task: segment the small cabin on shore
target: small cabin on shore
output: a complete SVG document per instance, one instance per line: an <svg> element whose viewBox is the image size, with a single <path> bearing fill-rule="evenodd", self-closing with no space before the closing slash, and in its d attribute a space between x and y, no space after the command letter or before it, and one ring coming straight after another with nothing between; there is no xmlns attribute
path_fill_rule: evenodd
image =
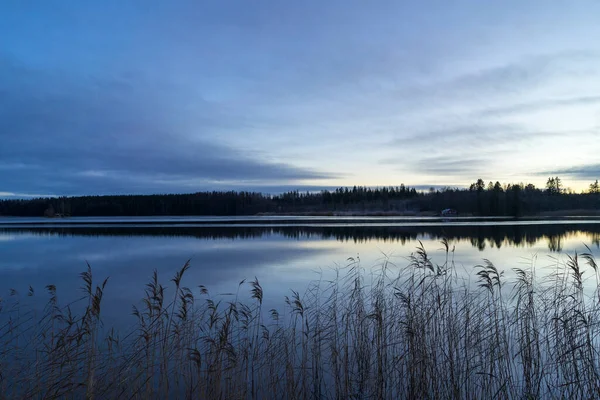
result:
<svg viewBox="0 0 600 400"><path fill-rule="evenodd" d="M454 209L449 208L442 210L440 215L443 217L446 217L457 216L457 211Z"/></svg>

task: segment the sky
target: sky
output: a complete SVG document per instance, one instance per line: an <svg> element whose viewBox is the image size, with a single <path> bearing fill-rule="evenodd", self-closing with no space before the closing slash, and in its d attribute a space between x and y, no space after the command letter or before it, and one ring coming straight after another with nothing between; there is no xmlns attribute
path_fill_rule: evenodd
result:
<svg viewBox="0 0 600 400"><path fill-rule="evenodd" d="M217 1L9 1L0 1L0 197L16 196L190 192L206 190L255 190L271 193L292 189L308 190L355 185L375 186L404 184L417 187L467 186L479 178L503 182L530 182L543 187L548 177L558 175L567 187L580 191L600 176L600 2L594 1L352 1L221 0Z"/></svg>

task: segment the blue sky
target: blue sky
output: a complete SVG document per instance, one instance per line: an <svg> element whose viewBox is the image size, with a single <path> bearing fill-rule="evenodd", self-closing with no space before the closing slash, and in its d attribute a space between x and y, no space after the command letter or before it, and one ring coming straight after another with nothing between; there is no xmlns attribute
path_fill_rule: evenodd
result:
<svg viewBox="0 0 600 400"><path fill-rule="evenodd" d="M567 186L580 191L600 176L600 2L499 1L225 1L57 1L5 1L0 3L0 192L1 196L184 192L219 189L251 189L271 192L292 188L314 188L347 185L467 185L477 179L544 184L549 175L560 175Z"/></svg>

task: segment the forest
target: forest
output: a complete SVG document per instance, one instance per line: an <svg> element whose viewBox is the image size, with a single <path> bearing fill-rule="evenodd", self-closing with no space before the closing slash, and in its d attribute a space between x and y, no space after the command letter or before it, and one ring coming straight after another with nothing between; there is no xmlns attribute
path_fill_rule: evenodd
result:
<svg viewBox="0 0 600 400"><path fill-rule="evenodd" d="M371 214L376 213L418 214L423 213L438 215L441 210L449 208L456 210L459 215L492 216L522 216L550 212L576 210L600 210L600 192L597 181L591 184L586 192L578 193L565 189L560 178L550 177L545 188L538 188L531 184L502 184L498 181L486 183L481 178L466 188L445 188L420 191L404 185L374 188L361 186L344 187L316 192L291 191L275 195L243 191L217 191L186 194L122 195L55 197L25 199L0 199L0 216L46 217L69 216L174 216L189 215L206 216L210 215L219 216L254 215L264 213L282 214L339 213Z"/></svg>

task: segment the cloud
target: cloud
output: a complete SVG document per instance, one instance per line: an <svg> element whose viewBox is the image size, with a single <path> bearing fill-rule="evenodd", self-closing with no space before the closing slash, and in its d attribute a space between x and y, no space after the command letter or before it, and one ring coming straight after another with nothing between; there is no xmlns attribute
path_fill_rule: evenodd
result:
<svg viewBox="0 0 600 400"><path fill-rule="evenodd" d="M577 179L584 180L592 181L600 179L600 164L587 164L589 165L584 165L565 168L560 168L538 172L537 175L544 176L566 176Z"/></svg>
<svg viewBox="0 0 600 400"><path fill-rule="evenodd" d="M494 66L478 66L474 65L466 71L456 73L452 76L437 78L430 78L423 83L417 84L413 82L404 85L396 90L394 95L411 109L424 107L433 110L441 106L448 110L455 111L467 105L465 111L472 111L493 106L499 102L514 102L536 90L550 87L553 83L567 79L573 82L598 74L593 67L600 60L600 54L594 51L559 51L554 53L544 54L536 54L511 60Z"/></svg>
<svg viewBox="0 0 600 400"><path fill-rule="evenodd" d="M435 122L431 122L432 129L421 128L410 134L394 138L388 142L388 146L399 149L404 149L414 153L420 149L426 154L435 154L444 158L448 157L452 158L469 159L474 154L492 159L504 158L519 151L518 145L522 145L526 142L535 142L541 140L548 140L552 138L584 133L590 130L584 130L552 131L529 128L523 124L505 122L501 123L491 122L485 119L474 119L472 123L466 123L463 119L449 118ZM381 164L397 164L402 161L402 157L381 160Z"/></svg>
<svg viewBox="0 0 600 400"><path fill-rule="evenodd" d="M251 152L237 149L220 142L215 136L231 129L243 129L247 122L209 102L190 97L174 88L159 90L153 85L136 86L136 80L78 79L19 68L0 61L0 72L11 72L0 74L0 141L0 172L1 190L14 193L45 192L59 194L193 191L198 187L231 183L278 184L332 178L337 175L272 160L266 152ZM181 103L194 103L190 110L182 109Z"/></svg>
<svg viewBox="0 0 600 400"><path fill-rule="evenodd" d="M508 118L518 113L526 113L559 107L590 105L600 103L600 96L594 95L564 97L564 88L554 94L553 85L557 82L582 83L591 65L597 64L599 54L589 51L563 51L551 54L531 56L491 67L481 67L443 79L429 80L421 84L407 84L386 96L380 95L385 101L382 109L377 107L375 111L391 115L395 107L395 127L390 123L389 129L394 131L387 144L396 148L419 149L426 151L435 151L443 148L465 153L475 150L503 148L509 143L546 139L550 137L581 133L575 129L550 129L535 118ZM364 95L365 102L372 102L374 96ZM588 82L589 90L594 90L594 82ZM523 98L532 99L528 102L523 102ZM381 118L374 122L387 121Z"/></svg>
<svg viewBox="0 0 600 400"><path fill-rule="evenodd" d="M480 112L479 115L483 117L490 116L497 117L514 115L515 114L527 113L541 111L563 107L584 106L600 104L600 95L594 95L592 96L585 96L569 98L546 100L542 100L534 102L513 104L508 106L503 106L486 109Z"/></svg>
<svg viewBox="0 0 600 400"><path fill-rule="evenodd" d="M30 198L49 197L53 197L52 195L44 194L26 193L22 193L4 192L0 191L0 198L14 198L21 199Z"/></svg>
<svg viewBox="0 0 600 400"><path fill-rule="evenodd" d="M475 121L469 124L462 121L457 122L450 119L447 121L441 121L433 123L436 125L446 125L438 128L422 129L418 132L391 140L389 144L393 146L407 146L416 145L421 146L425 145L430 146L433 144L443 144L451 146L475 145L484 144L489 145L490 141L502 140L507 137L513 138L522 138L523 128L513 124L504 123L506 124L489 123L482 121L479 122Z"/></svg>
<svg viewBox="0 0 600 400"><path fill-rule="evenodd" d="M422 172L429 175L448 176L468 176L475 177L490 171L493 167L493 161L488 158L482 157L468 157L444 156L438 157L427 157L420 160L414 165L414 170Z"/></svg>

